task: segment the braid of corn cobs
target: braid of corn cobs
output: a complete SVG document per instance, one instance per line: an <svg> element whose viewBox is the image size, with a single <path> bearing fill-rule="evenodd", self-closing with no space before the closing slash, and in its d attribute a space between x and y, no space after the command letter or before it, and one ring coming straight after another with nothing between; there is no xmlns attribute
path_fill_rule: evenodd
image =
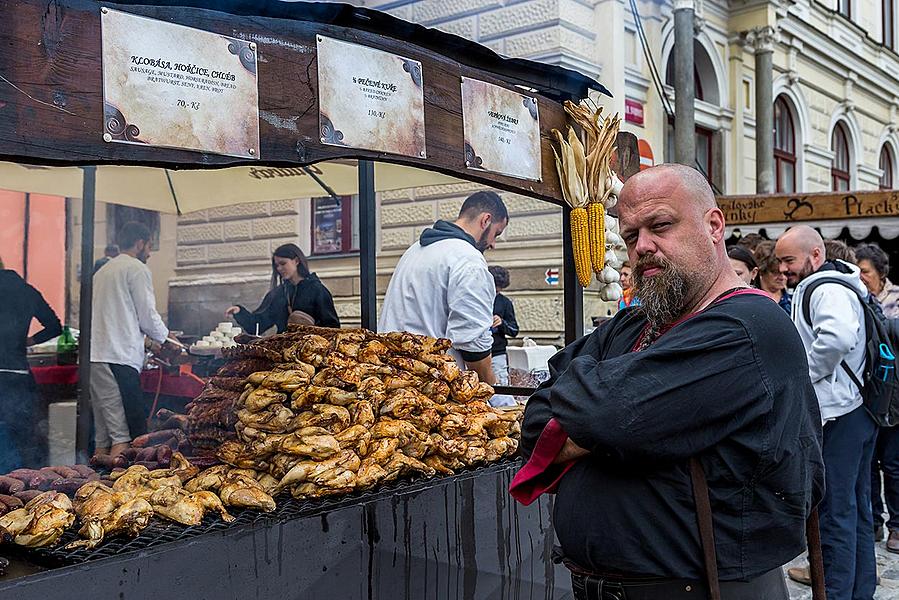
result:
<svg viewBox="0 0 899 600"><path fill-rule="evenodd" d="M589 254L593 271L598 274L604 269L605 263L605 208L601 202L592 202L587 206L589 234Z"/></svg>
<svg viewBox="0 0 899 600"><path fill-rule="evenodd" d="M579 282L582 287L587 287L590 283L593 273L591 268L590 249L590 235L588 221L588 214L586 209L582 207L577 207L572 209L570 216L570 224L572 243L576 272Z"/></svg>

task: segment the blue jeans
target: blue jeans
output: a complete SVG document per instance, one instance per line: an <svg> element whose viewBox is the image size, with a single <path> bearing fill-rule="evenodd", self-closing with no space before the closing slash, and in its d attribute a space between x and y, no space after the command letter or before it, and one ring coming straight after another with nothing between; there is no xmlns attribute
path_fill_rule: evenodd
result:
<svg viewBox="0 0 899 600"><path fill-rule="evenodd" d="M876 585L876 566L871 505L871 465L878 428L862 406L825 424L823 450L826 489L819 510L827 600L872 600Z"/></svg>
<svg viewBox="0 0 899 600"><path fill-rule="evenodd" d="M878 527L884 524L883 514L884 510L882 495L885 496L889 518L886 522L887 527L890 531L899 530L899 428L891 427L881 427L879 431L872 463L872 507L874 526ZM881 483L881 470L883 474L883 487Z"/></svg>

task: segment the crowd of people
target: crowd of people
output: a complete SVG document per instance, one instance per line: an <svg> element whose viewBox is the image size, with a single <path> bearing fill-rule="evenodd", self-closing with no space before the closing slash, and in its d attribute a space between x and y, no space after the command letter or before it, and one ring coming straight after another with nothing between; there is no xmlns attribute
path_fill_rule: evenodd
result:
<svg viewBox="0 0 899 600"><path fill-rule="evenodd" d="M899 440L893 427L877 427L862 405L861 381L864 367L866 334L863 302L875 307L886 319L899 319L899 289L889 280L889 256L875 244L862 244L853 248L839 240L823 240L815 230L801 226L790 229L775 242L762 240L757 234L748 235L728 251L737 274L756 264L760 276L750 282L773 296L789 312L805 346L811 379L815 388L823 420L823 454L826 476L825 494L819 509L828 598L872 598L877 579L874 544L886 538L886 550L899 554ZM790 568L788 576L801 583L810 584L809 568ZM886 498L888 535L884 533L884 494ZM831 285L812 287L817 280L830 280ZM835 277L849 285L833 285ZM806 290L811 290L811 298L805 299Z"/></svg>

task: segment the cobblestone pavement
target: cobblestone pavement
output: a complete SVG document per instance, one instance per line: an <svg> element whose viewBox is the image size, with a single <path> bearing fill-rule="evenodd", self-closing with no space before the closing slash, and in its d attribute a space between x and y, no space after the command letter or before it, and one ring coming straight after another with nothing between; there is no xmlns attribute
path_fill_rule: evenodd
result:
<svg viewBox="0 0 899 600"><path fill-rule="evenodd" d="M876 554L880 583L874 596L875 600L899 600L899 554L893 554L886 551L885 542L877 542L876 547ZM791 600L811 600L811 588L798 584L786 578ZM787 567L805 566L807 562L804 555L789 563Z"/></svg>

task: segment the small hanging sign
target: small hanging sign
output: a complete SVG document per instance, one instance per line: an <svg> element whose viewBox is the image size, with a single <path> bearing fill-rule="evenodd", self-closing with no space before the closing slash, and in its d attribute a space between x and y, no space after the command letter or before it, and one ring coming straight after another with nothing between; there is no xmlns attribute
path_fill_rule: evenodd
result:
<svg viewBox="0 0 899 600"><path fill-rule="evenodd" d="M419 158L427 158L426 149L422 68L420 62L376 49L317 35L317 50L320 115L320 139L324 144L357 148Z"/></svg>
<svg viewBox="0 0 899 600"><path fill-rule="evenodd" d="M465 163L467 168L498 173L524 179L541 181L540 129L537 99L496 85L466 77L462 79L462 102Z"/></svg>
<svg viewBox="0 0 899 600"><path fill-rule="evenodd" d="M256 45L240 39L101 7L104 108L103 139L108 142L175 148L246 158L260 158Z"/></svg>

